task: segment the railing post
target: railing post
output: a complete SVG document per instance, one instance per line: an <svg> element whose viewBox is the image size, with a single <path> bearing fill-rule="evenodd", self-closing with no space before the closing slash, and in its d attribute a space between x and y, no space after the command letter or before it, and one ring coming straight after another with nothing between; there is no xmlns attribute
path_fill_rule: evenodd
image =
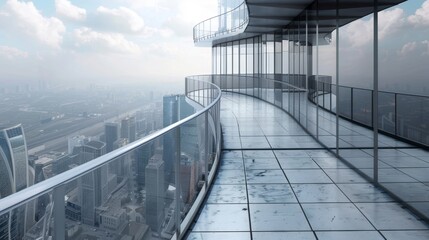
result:
<svg viewBox="0 0 429 240"><path fill-rule="evenodd" d="M61 185L53 190L53 201L54 205L53 212L54 220L53 222L54 226L53 233L54 239L59 240L64 240L65 238L65 202L64 198L65 194L65 185Z"/></svg>
<svg viewBox="0 0 429 240"><path fill-rule="evenodd" d="M208 164L209 159L208 144L208 128L209 130L208 121L208 117L209 111L206 111L204 115L205 125L204 133L205 143L204 147L205 169L205 178L206 192L208 189L208 171L209 173Z"/></svg>
<svg viewBox="0 0 429 240"><path fill-rule="evenodd" d="M350 106L351 111L351 115L350 116L351 120L354 120L354 109L353 105L354 107L353 100L353 88L350 88L351 98L350 97L351 102L350 100L351 108Z"/></svg>
<svg viewBox="0 0 429 240"><path fill-rule="evenodd" d="M398 136L398 130L397 132L398 126L398 114L397 109L398 111L397 102L397 95L399 94L395 93L394 96L394 105L395 103L394 110L394 120L395 124L394 129L395 127L394 133L395 131L395 136Z"/></svg>
<svg viewBox="0 0 429 240"><path fill-rule="evenodd" d="M181 196L180 175L180 166L181 150L180 139L181 141L180 134L180 127L177 127L174 131L175 147L176 151L175 156L176 154L175 163L175 180L176 184L175 197L176 204L175 208L176 208L175 214L176 226L176 233L177 239L181 239L181 231L180 227L181 219L181 208L180 210L181 202Z"/></svg>

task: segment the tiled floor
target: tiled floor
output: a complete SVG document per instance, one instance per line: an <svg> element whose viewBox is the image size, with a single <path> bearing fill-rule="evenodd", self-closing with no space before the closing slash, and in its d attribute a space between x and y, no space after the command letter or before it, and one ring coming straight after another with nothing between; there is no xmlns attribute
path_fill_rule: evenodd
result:
<svg viewBox="0 0 429 240"><path fill-rule="evenodd" d="M308 136L294 120L282 110L254 98L233 94L224 94L222 99L223 153L217 177L205 204L192 228L188 238L193 240L208 239L252 239L256 240L289 239L375 239L386 239L390 240L403 239L429 239L429 226L352 170ZM362 157L365 152L351 152L350 156ZM387 164L395 164L395 158L388 158ZM409 173L415 173L418 168L408 168ZM422 180L427 181L426 176L421 176Z"/></svg>

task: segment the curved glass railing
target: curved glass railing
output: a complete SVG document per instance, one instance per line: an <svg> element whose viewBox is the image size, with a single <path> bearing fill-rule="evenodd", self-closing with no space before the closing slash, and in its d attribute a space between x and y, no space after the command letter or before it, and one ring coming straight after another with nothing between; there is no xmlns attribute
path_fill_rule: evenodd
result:
<svg viewBox="0 0 429 240"><path fill-rule="evenodd" d="M379 91L378 96L378 121L379 131L386 134L391 135L409 142L429 147L429 127L427 123L429 119L429 97L409 94L391 92L383 91ZM310 79L309 84L309 100L313 103L330 112L335 114L338 108L339 116L345 119L350 120L364 126L371 128L373 115L373 90L367 89L343 86L338 86L338 94L337 91L337 85L326 82L320 82L316 85L315 79ZM339 95L339 107L336 106L336 99Z"/></svg>
<svg viewBox="0 0 429 240"><path fill-rule="evenodd" d="M316 81L310 77L307 89L305 78L299 75L265 76L257 77L242 75L213 75L213 82L225 91L249 95L272 104L282 109L295 119L299 125L323 147L302 143L298 135L296 141L301 150L315 150L315 159L331 158L332 154L344 161L340 163L324 167L331 168L326 170L343 175L355 174L341 169L344 164L360 173L358 181L367 182L361 176L377 185L400 201L423 219L429 220L427 195L420 193L429 191L425 176L428 176L428 156L427 145L429 137L428 127L429 111L429 97L387 92L379 92L378 110L379 114L379 131L374 133L371 126L373 111L373 95L372 90L353 88L338 86L322 81ZM287 130L293 132L297 125L283 122L279 118L279 123ZM354 182L357 178L345 177L343 181ZM281 81L275 80L269 78L281 79ZM332 152L327 155L326 150ZM318 77L323 80L323 76Z"/></svg>
<svg viewBox="0 0 429 240"><path fill-rule="evenodd" d="M197 24L193 29L193 35L194 43L198 43L206 41L210 41L215 40L219 38L226 37L238 34L243 32L246 28L249 21L249 17L248 8L244 0L240 5L233 9L220 15L207 19Z"/></svg>
<svg viewBox="0 0 429 240"><path fill-rule="evenodd" d="M80 239L84 238L109 239L119 239L127 236L131 239L161 239L182 238L201 204L213 179L215 170L219 161L221 131L219 118L221 90L210 82L211 78L203 76L186 77L186 101L197 109L195 113L152 134L125 146L9 196L0 199L0 226L5 227L0 230L6 239L10 236L28 239Z"/></svg>

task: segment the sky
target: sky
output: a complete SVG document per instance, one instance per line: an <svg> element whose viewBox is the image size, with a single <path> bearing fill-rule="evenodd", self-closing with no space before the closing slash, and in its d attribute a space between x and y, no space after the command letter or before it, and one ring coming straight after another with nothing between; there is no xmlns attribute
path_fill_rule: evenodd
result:
<svg viewBox="0 0 429 240"><path fill-rule="evenodd" d="M0 0L0 85L35 83L42 81L47 81L55 83L72 83L78 85L93 83L111 85L122 83L149 83L176 87L184 84L184 76L211 73L211 48L194 47L192 36L192 27L199 22L217 14L217 0L77 0ZM429 17L429 0L409 0L401 4L383 11L379 15L379 45L380 87L384 90L409 92L421 94L429 92ZM373 15L357 20L340 29L340 64L341 84L366 88L372 88L372 71ZM329 46L320 47L320 75L335 75L335 64L329 64L336 58ZM335 46L335 40L331 46Z"/></svg>
<svg viewBox="0 0 429 240"><path fill-rule="evenodd" d="M381 90L429 95L429 0L409 0L403 3L379 12L378 32L379 36L379 85ZM373 30L373 14L361 19L340 28L339 32L340 38L339 47L340 85L342 85L372 89L373 85L373 43L374 39ZM335 46L336 42L334 37L331 45L321 46L320 50L319 70L321 75L335 75Z"/></svg>
<svg viewBox="0 0 429 240"><path fill-rule="evenodd" d="M79 84L85 83L112 84L125 82L184 83L184 76L211 72L211 48L194 47L191 28L199 22L217 14L217 0L111 0L107 1L95 0L35 0L31 1L15 0L0 0L0 67L0 84L30 84L42 81Z"/></svg>

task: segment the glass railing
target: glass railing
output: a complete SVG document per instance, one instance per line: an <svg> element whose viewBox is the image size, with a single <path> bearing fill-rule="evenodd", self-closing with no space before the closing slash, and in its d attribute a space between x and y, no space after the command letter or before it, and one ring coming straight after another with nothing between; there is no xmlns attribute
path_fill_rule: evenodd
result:
<svg viewBox="0 0 429 240"><path fill-rule="evenodd" d="M378 96L378 124L380 132L388 134L410 142L415 143L429 147L429 97L409 94L379 91ZM343 86L339 86L337 94L335 84L320 82L317 85L317 92L316 89L316 84L314 79L310 79L309 84L309 100L332 113L336 113L337 109L340 117L356 122L367 127L372 127L373 109L373 90ZM336 105L336 101L337 95L339 100L338 107Z"/></svg>
<svg viewBox="0 0 429 240"><path fill-rule="evenodd" d="M245 29L249 20L249 15L247 6L244 0L240 5L233 9L220 15L207 19L197 24L193 29L193 38L195 43L210 40L214 40L218 38L237 34L243 32Z"/></svg>
<svg viewBox="0 0 429 240"><path fill-rule="evenodd" d="M318 142L321 146L307 145L300 145L300 150L317 150L312 157L320 159L330 158L334 155L342 160L341 164L335 165L335 169L329 169L348 183L364 183L369 180L385 190L423 219L429 220L427 194L429 188L427 184L428 162L427 139L429 135L427 125L429 121L429 98L424 96L416 96L398 93L379 92L379 121L380 131L374 133L371 127L372 119L372 91L370 90L333 85L328 82L309 80L307 89L299 86L307 86L304 78L297 78L293 75L272 75L257 77L242 75L213 75L213 82L225 91L248 95L270 103L282 109L295 119L303 129ZM302 132L296 130L296 124L284 123L280 117L277 121L291 134L299 138ZM347 169L342 169L345 164L357 172L362 176L351 177L354 173Z"/></svg>
<svg viewBox="0 0 429 240"><path fill-rule="evenodd" d="M220 126L220 104L221 90L210 82L211 78L207 76L186 77L186 101L197 109L194 114L139 140L16 193L0 199L0 239L125 239L179 239L183 237L204 198L211 183L219 160L221 131Z"/></svg>

